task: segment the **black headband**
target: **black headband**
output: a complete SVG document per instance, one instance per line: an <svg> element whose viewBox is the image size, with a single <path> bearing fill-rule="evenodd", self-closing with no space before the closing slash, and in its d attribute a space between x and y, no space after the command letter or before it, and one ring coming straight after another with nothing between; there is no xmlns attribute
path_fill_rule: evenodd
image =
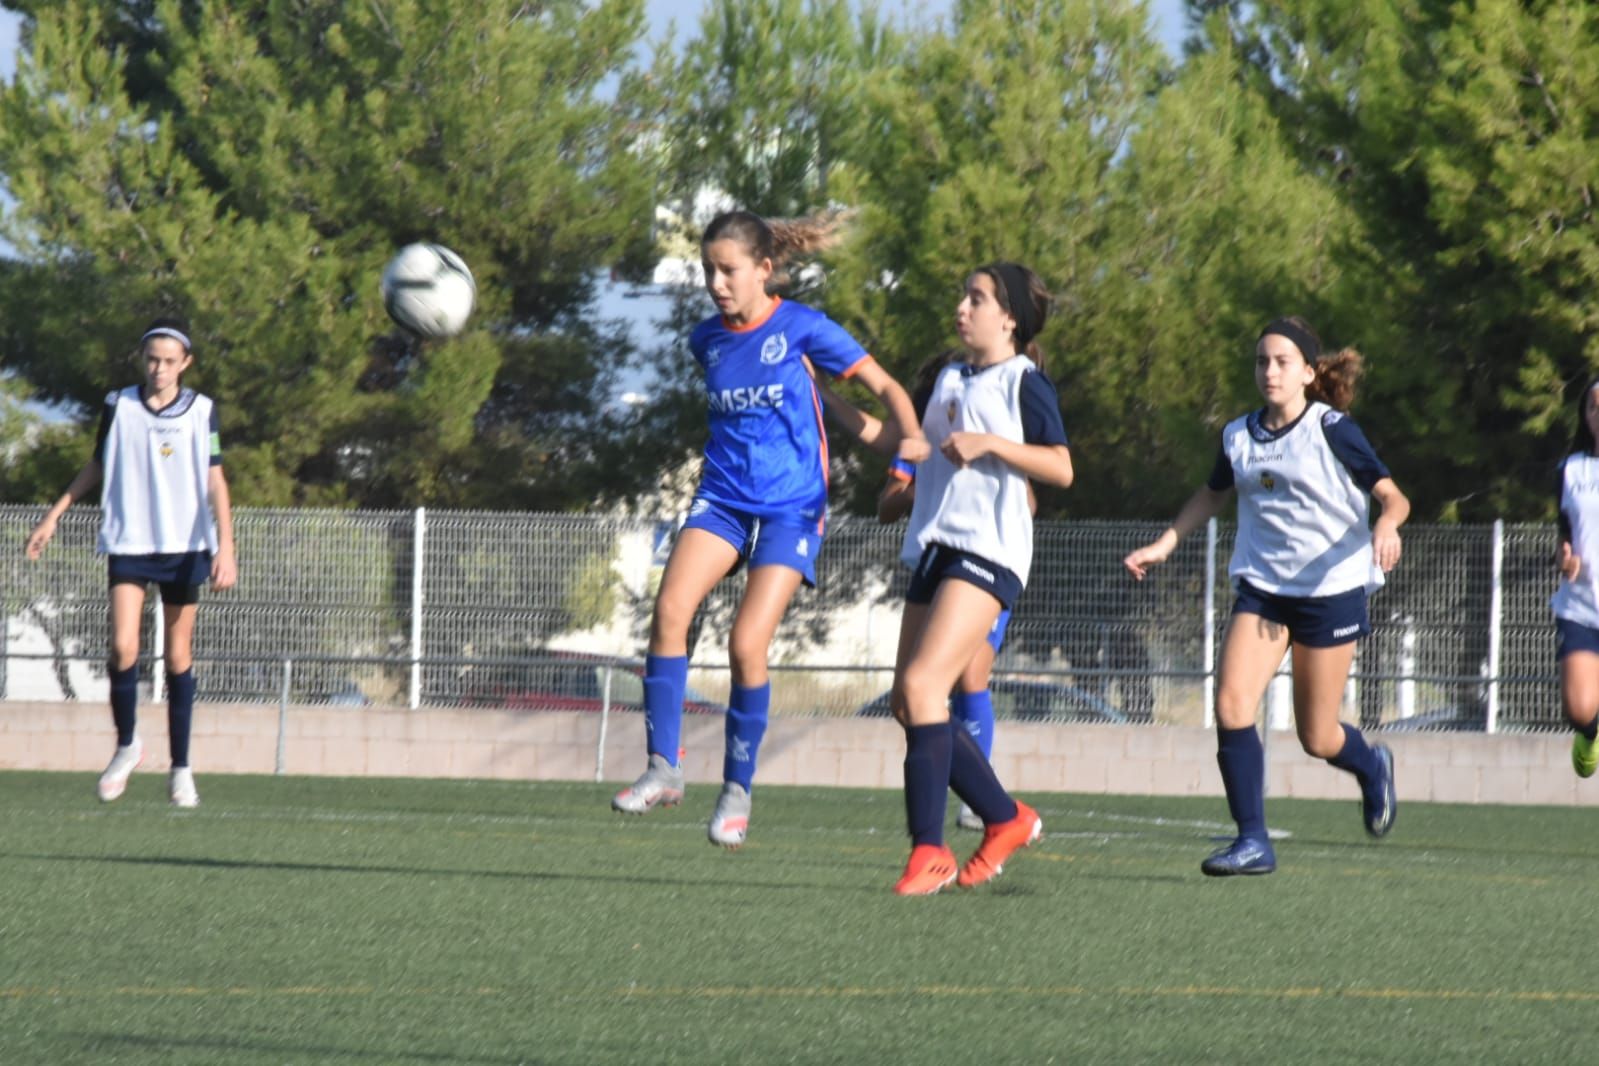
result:
<svg viewBox="0 0 1599 1066"><path fill-rule="evenodd" d="M1031 296L1031 287L1027 270L1016 263L998 262L980 268L981 272L986 273L998 281L1003 291L1007 311L1016 322L1014 342L1019 349L1034 338L1043 324L1043 316L1039 313Z"/></svg>
<svg viewBox="0 0 1599 1066"><path fill-rule="evenodd" d="M1309 331L1286 318L1279 318L1268 325L1261 333L1257 340L1257 344L1267 336L1274 334L1282 336L1290 340L1298 347L1307 363L1314 364L1322 353L1319 341Z"/></svg>

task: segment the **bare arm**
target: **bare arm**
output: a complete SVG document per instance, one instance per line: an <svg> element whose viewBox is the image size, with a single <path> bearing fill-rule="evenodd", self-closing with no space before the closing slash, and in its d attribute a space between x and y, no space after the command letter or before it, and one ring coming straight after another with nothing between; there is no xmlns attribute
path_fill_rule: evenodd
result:
<svg viewBox="0 0 1599 1066"><path fill-rule="evenodd" d="M858 408L837 393L819 376L813 376L826 413L847 433L872 450L884 455L892 457L895 453L900 440L883 421Z"/></svg>
<svg viewBox="0 0 1599 1066"><path fill-rule="evenodd" d="M1149 568L1165 561L1183 538L1220 512L1225 505L1232 489L1216 490L1204 484L1187 501L1172 524L1153 542L1137 549L1126 557L1123 564L1135 579L1143 580Z"/></svg>
<svg viewBox="0 0 1599 1066"><path fill-rule="evenodd" d="M208 487L211 505L218 529L218 553L212 561L211 578L216 588L225 589L233 586L237 578L237 566L229 489L221 465L212 465L208 477Z"/></svg>
<svg viewBox="0 0 1599 1066"><path fill-rule="evenodd" d="M877 517L881 524L890 524L909 513L914 503L914 481L891 475L881 491L878 501Z"/></svg>
<svg viewBox="0 0 1599 1066"><path fill-rule="evenodd" d="M923 434L910 397L899 383L873 359L869 358L860 364L855 376L886 408L900 437L896 452L898 458L911 463L920 463L930 455L930 448Z"/></svg>
<svg viewBox="0 0 1599 1066"><path fill-rule="evenodd" d="M1029 444L986 433L955 432L950 434L941 445L942 453L958 466L964 466L987 454L998 458L1029 479L1063 488L1070 487L1075 476L1068 447L1064 445Z"/></svg>
<svg viewBox="0 0 1599 1066"><path fill-rule="evenodd" d="M55 533L59 519L73 503L87 495L99 482L104 471L99 459L91 458L74 478L63 494L52 506L31 532L25 544L25 555L32 560L37 560Z"/></svg>
<svg viewBox="0 0 1599 1066"><path fill-rule="evenodd" d="M1410 513L1410 505L1407 497L1401 492L1392 478L1383 478L1373 486L1371 493L1381 506L1381 513L1373 527L1373 549L1376 562L1384 572L1391 571L1400 559L1401 543L1397 528L1406 521Z"/></svg>

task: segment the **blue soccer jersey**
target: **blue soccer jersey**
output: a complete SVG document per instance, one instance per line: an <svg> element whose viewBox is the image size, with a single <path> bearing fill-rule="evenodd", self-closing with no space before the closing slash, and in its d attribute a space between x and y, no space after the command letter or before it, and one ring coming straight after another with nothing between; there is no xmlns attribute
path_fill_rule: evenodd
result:
<svg viewBox="0 0 1599 1066"><path fill-rule="evenodd" d="M804 364L805 357L819 370L841 378L851 375L870 356L857 341L820 311L778 298L763 321L733 329L719 316L701 323L691 335L691 349L704 374L710 432L697 496L760 517L795 516L821 524L825 520L828 460L820 397Z"/></svg>

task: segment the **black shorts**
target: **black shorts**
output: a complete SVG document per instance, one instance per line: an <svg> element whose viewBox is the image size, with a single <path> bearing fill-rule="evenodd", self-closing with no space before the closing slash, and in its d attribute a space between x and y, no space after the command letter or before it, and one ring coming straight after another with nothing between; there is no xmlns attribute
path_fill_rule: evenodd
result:
<svg viewBox="0 0 1599 1066"><path fill-rule="evenodd" d="M143 588L152 582L159 586L163 603L178 606L198 603L200 596L200 588L210 577L211 553L206 550L179 553L159 553L140 555L108 555L108 585L135 584Z"/></svg>
<svg viewBox="0 0 1599 1066"><path fill-rule="evenodd" d="M945 579L959 579L983 589L995 597L1006 611L1011 609L1023 588L1020 578L1012 571L975 554L939 544L930 544L924 551L909 581L905 596L907 603L923 605L931 603L938 585Z"/></svg>
<svg viewBox="0 0 1599 1066"><path fill-rule="evenodd" d="M1302 597L1282 596L1259 589L1240 579L1233 614L1248 613L1287 627L1292 641L1307 647L1331 647L1355 641L1370 632L1366 593L1363 587L1324 597Z"/></svg>

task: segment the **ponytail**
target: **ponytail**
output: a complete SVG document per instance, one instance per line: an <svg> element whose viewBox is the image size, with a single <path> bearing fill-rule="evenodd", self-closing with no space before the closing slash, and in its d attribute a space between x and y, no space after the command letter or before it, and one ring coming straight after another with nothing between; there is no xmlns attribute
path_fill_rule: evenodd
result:
<svg viewBox="0 0 1599 1066"><path fill-rule="evenodd" d="M1306 394L1309 399L1322 402L1340 411L1347 412L1353 404L1357 384L1364 372L1363 357L1360 352L1351 347L1342 349L1334 354L1321 356L1315 363L1315 380L1306 388Z"/></svg>
<svg viewBox="0 0 1599 1066"><path fill-rule="evenodd" d="M834 247L840 241L848 212L832 211L795 218L765 219L750 211L734 210L720 213L708 224L701 237L701 248L719 240L729 239L737 241L754 260L769 259L773 265L772 285L780 286L788 283L789 277L784 267L795 259L814 255Z"/></svg>

